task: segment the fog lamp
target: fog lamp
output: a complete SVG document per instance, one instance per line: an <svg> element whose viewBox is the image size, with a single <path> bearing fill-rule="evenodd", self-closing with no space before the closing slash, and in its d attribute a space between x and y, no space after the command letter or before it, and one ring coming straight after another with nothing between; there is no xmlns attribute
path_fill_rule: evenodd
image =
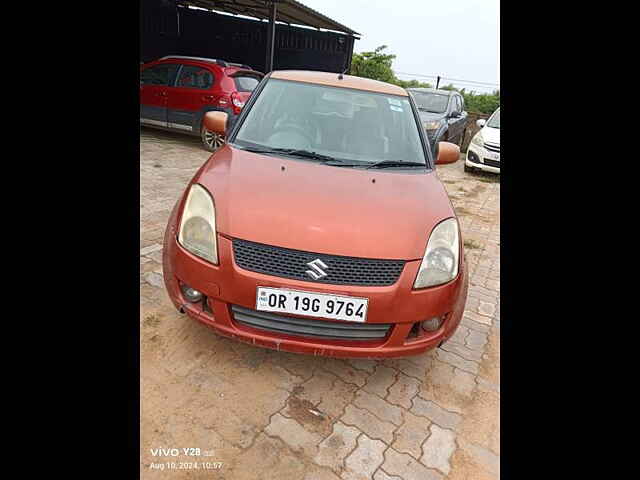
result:
<svg viewBox="0 0 640 480"><path fill-rule="evenodd" d="M187 285L183 285L182 287L182 291L186 299L191 302L194 303L201 301L203 296L202 293L192 288Z"/></svg>
<svg viewBox="0 0 640 480"><path fill-rule="evenodd" d="M442 322L442 317L434 317L434 318L427 320L423 321L421 324L422 329L426 331L431 332L436 331L440 326Z"/></svg>

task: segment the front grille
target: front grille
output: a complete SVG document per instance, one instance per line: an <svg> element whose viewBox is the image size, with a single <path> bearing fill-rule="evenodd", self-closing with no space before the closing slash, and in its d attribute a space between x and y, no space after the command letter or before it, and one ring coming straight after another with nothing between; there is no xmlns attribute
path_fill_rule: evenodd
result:
<svg viewBox="0 0 640 480"><path fill-rule="evenodd" d="M335 339L356 341L379 340L386 337L392 324L342 322L327 320L319 320L286 316L281 314L259 311L238 306L233 304L231 308L235 322L241 325L262 330L289 335L328 339Z"/></svg>
<svg viewBox="0 0 640 480"><path fill-rule="evenodd" d="M492 152L499 153L500 153L500 145L498 144L486 143L486 141L484 144L484 148Z"/></svg>
<svg viewBox="0 0 640 480"><path fill-rule="evenodd" d="M385 286L394 284L398 279L405 264L404 260L391 260L359 258L321 254L290 249L261 244L233 238L233 249L236 264L246 270L273 276L317 283L345 285L372 286ZM327 275L314 281L306 272L313 269L307 264L317 259L321 260L327 267L322 269Z"/></svg>
<svg viewBox="0 0 640 480"><path fill-rule="evenodd" d="M488 166L499 168L500 168L500 161L498 161L490 159L485 158L484 160L484 164Z"/></svg>

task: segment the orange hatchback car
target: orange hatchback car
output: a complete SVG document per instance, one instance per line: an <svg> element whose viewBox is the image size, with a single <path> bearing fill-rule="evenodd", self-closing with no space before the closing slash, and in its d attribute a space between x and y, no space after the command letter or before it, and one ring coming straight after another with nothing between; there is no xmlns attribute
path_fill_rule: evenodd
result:
<svg viewBox="0 0 640 480"><path fill-rule="evenodd" d="M199 169L174 208L165 233L163 257L165 286L176 308L223 335L255 345L292 352L341 357L381 358L421 354L444 343L455 331L461 320L467 296L467 272L459 224L446 192L435 171L435 164L457 162L459 147L445 142L439 143L433 158L414 102L403 88L373 80L331 73L299 71L273 71L260 82L232 128L227 131L227 113L207 112L204 121L209 130L226 136L227 142Z"/></svg>

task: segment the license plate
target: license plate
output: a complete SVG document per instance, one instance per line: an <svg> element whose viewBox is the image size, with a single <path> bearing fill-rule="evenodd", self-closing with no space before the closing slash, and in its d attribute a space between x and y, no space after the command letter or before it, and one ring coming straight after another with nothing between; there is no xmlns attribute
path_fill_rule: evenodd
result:
<svg viewBox="0 0 640 480"><path fill-rule="evenodd" d="M368 299L364 298L327 294L321 294L309 292L285 289L265 287L257 287L256 310L278 312L356 322L366 322Z"/></svg>

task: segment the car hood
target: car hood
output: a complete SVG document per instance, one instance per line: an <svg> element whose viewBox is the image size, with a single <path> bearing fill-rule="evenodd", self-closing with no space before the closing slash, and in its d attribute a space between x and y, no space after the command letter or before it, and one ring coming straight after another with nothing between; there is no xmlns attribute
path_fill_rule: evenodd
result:
<svg viewBox="0 0 640 480"><path fill-rule="evenodd" d="M495 144L500 145L500 129L488 127L486 126L481 130L483 141Z"/></svg>
<svg viewBox="0 0 640 480"><path fill-rule="evenodd" d="M455 215L444 187L434 172L418 174L387 170L378 171L328 166L313 162L247 152L225 145L210 158L196 175L193 180L207 188L214 198L217 229L220 234L270 245L319 253L368 258L403 259L408 260L422 258L430 231L442 220Z"/></svg>
<svg viewBox="0 0 640 480"><path fill-rule="evenodd" d="M419 114L421 121L425 122L428 121L432 121L441 120L445 117L445 113L435 113L424 111L419 110Z"/></svg>

